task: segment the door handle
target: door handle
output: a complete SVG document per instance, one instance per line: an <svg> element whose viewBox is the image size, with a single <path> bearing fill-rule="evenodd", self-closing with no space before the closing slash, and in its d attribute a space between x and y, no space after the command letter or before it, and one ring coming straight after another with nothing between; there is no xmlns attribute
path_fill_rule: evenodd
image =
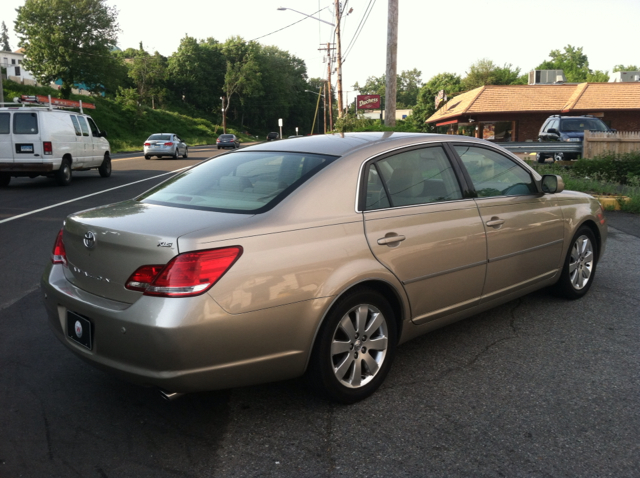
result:
<svg viewBox="0 0 640 478"><path fill-rule="evenodd" d="M379 239L378 238L377 243L380 245L390 245L398 243L403 241L407 238L406 237L402 235L389 235Z"/></svg>
<svg viewBox="0 0 640 478"><path fill-rule="evenodd" d="M501 219L497 217L492 217L486 224L487 226L492 227L498 227L504 224L505 220Z"/></svg>

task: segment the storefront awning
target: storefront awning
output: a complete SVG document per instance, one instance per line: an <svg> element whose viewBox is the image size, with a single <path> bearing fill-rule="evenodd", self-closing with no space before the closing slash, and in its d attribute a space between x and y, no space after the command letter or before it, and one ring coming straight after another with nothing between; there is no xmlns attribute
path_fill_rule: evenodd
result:
<svg viewBox="0 0 640 478"><path fill-rule="evenodd" d="M451 124L456 124L460 121L456 119L457 120L452 120L444 122L438 123L436 123L436 126L443 126Z"/></svg>

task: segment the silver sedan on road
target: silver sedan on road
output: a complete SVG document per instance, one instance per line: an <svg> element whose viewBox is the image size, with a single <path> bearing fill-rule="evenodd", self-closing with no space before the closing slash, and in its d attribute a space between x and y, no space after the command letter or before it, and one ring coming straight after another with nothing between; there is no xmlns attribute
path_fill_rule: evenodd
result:
<svg viewBox="0 0 640 478"><path fill-rule="evenodd" d="M157 134L153 134L144 142L144 155L147 160L153 156L160 158L164 156L168 156L177 159L181 155L183 159L188 157L188 147L185 142L180 139L176 134L168 133L161 133Z"/></svg>
<svg viewBox="0 0 640 478"><path fill-rule="evenodd" d="M162 389L166 398L187 392L229 388L307 375L311 389L338 402L351 403L373 394L390 370L397 344L544 287L572 300L585 296L594 281L597 264L605 250L607 227L601 204L590 195L566 190L559 175L541 176L513 154L491 142L460 136L384 132L313 136L261 144L218 156L180 173L134 199L70 215L56 238L51 261L41 279L42 292L53 332L66 347L90 363L130 381Z"/></svg>

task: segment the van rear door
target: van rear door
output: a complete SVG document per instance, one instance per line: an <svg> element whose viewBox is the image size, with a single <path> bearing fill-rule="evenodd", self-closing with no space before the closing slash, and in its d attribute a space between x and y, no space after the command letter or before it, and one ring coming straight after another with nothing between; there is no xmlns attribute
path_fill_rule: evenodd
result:
<svg viewBox="0 0 640 478"><path fill-rule="evenodd" d="M7 111L5 112L0 112L0 171L4 170L8 170L13 163L13 146L12 137L10 133L10 125L11 113Z"/></svg>
<svg viewBox="0 0 640 478"><path fill-rule="evenodd" d="M13 153L14 162L16 166L20 164L20 170L28 172L30 164L36 167L34 169L39 171L43 162L43 156L39 116L39 111L14 111L12 121L13 143L14 144Z"/></svg>

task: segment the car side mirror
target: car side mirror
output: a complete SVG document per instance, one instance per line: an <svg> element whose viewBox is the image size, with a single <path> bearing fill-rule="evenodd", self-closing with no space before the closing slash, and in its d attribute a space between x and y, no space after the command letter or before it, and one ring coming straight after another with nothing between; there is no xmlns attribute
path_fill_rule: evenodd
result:
<svg viewBox="0 0 640 478"><path fill-rule="evenodd" d="M547 132L551 134L554 134L559 136L559 132L558 130L554 128L550 128Z"/></svg>
<svg viewBox="0 0 640 478"><path fill-rule="evenodd" d="M542 188L543 193L553 194L562 192L564 189L564 183L560 175L544 175L541 182Z"/></svg>
<svg viewBox="0 0 640 478"><path fill-rule="evenodd" d="M107 132L105 131L101 131L100 134L101 137L107 138Z"/></svg>

